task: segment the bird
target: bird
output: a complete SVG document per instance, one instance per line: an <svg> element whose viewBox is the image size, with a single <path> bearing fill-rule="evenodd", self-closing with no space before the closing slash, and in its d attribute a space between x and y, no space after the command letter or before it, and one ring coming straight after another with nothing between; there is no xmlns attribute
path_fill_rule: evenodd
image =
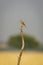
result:
<svg viewBox="0 0 43 65"><path fill-rule="evenodd" d="M20 20L20 22L23 26L27 26L26 25L23 20Z"/></svg>

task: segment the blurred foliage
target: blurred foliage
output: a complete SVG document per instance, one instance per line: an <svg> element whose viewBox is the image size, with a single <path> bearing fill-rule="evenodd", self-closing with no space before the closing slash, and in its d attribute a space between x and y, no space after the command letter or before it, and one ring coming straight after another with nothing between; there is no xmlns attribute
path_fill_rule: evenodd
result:
<svg viewBox="0 0 43 65"><path fill-rule="evenodd" d="M25 35L24 35L25 47L24 49L35 49L39 47L39 43L33 36ZM8 42L7 42L9 46L15 48L16 49L20 49L22 45L22 39L20 35L13 35L9 37Z"/></svg>

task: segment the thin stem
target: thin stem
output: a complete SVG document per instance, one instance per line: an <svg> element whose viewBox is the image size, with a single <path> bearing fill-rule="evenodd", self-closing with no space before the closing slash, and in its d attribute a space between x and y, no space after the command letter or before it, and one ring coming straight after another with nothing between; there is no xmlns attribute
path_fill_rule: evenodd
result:
<svg viewBox="0 0 43 65"><path fill-rule="evenodd" d="M18 56L18 61L17 65L20 65L21 58L24 48L24 40L23 29L22 31L23 26L21 26L21 31L22 43L22 47L20 51L19 58Z"/></svg>

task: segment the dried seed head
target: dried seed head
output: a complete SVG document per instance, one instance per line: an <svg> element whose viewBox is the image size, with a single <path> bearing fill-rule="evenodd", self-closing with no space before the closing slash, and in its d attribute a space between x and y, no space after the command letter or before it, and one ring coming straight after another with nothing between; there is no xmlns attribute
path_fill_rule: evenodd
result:
<svg viewBox="0 0 43 65"><path fill-rule="evenodd" d="M23 20L20 20L21 25L26 26L26 25Z"/></svg>

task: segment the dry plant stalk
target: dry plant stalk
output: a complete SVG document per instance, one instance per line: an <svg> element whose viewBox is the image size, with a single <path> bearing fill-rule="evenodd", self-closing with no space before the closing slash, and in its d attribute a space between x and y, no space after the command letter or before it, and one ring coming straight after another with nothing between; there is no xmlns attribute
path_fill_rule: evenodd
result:
<svg viewBox="0 0 43 65"><path fill-rule="evenodd" d="M20 32L22 39L22 47L20 51L19 58L18 56L18 61L17 65L20 65L21 58L24 48L24 39L23 30L23 26L25 26L23 21L21 21L21 30L20 28L21 32Z"/></svg>

